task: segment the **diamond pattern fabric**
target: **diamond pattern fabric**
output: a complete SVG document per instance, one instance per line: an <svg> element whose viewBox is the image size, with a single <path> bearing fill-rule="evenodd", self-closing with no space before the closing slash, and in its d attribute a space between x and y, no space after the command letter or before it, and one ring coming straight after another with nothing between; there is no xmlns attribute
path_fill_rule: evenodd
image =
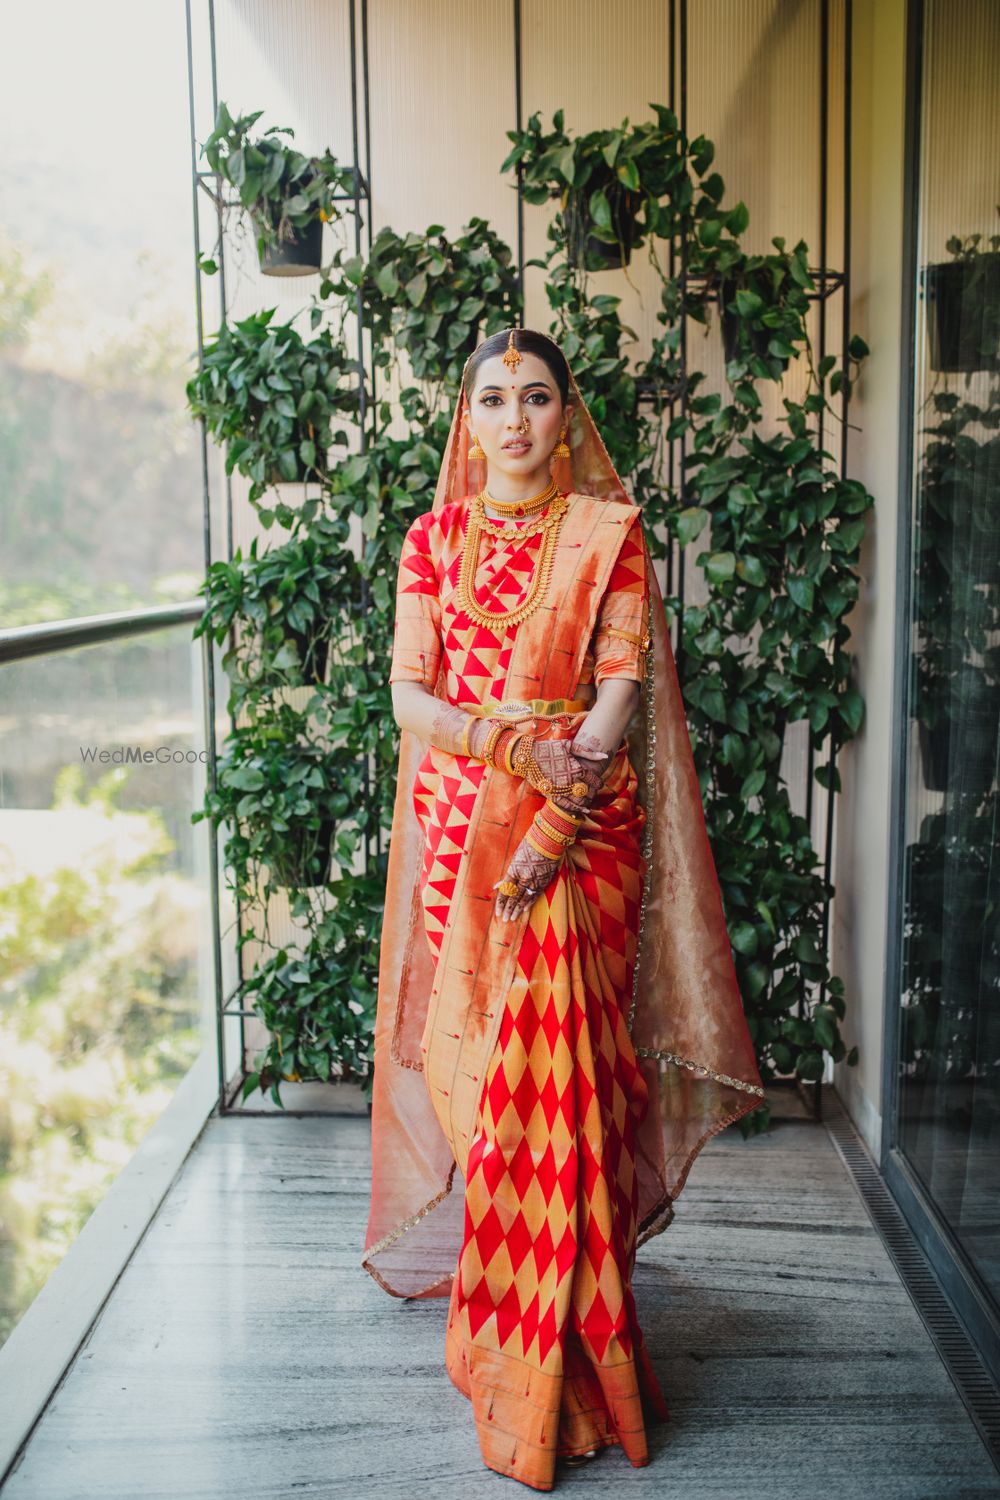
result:
<svg viewBox="0 0 1000 1500"><path fill-rule="evenodd" d="M613 759L585 822L549 888L535 899L521 939L514 982L505 998L499 1035L485 1076L466 1176L463 1239L448 1312L446 1363L451 1380L471 1401L483 1457L488 1467L542 1490L553 1488L556 1455L618 1444L635 1467L648 1463L643 1402L661 1419L669 1414L639 1330L631 1284L636 1249L638 1204L634 1135L650 1101L626 1025L635 959L644 866L636 775L623 744ZM407 532L401 557L391 681L414 680L432 687L443 664L448 701L460 705L501 703L517 625L484 626L461 611L454 596L468 516L467 499L418 518ZM424 839L421 899L427 941L435 958L440 948L484 765L429 746L414 782L413 805ZM645 594L644 539L636 517L615 560L579 683L619 676L640 679L639 638ZM483 537L473 586L478 604L488 609L514 609L528 590L541 541L541 534L507 542ZM584 715L535 722L538 733L572 737Z"/></svg>

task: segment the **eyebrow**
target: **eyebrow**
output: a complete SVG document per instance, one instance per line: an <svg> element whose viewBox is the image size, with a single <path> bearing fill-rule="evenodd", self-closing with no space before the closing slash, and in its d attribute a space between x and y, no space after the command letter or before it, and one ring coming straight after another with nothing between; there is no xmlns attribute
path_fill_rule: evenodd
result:
<svg viewBox="0 0 1000 1500"><path fill-rule="evenodd" d="M545 381L527 382L521 389L523 390L529 390L537 387L546 390L551 390L551 388ZM488 391L499 392L506 388L496 385L489 385L481 387L481 394Z"/></svg>

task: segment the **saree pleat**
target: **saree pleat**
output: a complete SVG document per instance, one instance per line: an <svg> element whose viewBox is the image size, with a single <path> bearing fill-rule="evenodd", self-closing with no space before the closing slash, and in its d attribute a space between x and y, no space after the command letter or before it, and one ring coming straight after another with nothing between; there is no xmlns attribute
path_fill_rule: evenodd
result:
<svg viewBox="0 0 1000 1500"><path fill-rule="evenodd" d="M618 752L560 873L533 904L518 952L517 975L483 1085L476 1135L468 1159L463 1242L450 1300L446 1345L447 1368L456 1387L472 1400L482 1453L489 1466L540 1490L552 1488L556 1456L619 1443L634 1466L648 1463L642 1397L662 1419L669 1414L642 1340L631 1285L639 1222L634 1130L648 1108L648 1092L625 1025L643 877L640 843L644 816L636 801L636 777L624 749ZM575 723L553 733L573 735Z"/></svg>

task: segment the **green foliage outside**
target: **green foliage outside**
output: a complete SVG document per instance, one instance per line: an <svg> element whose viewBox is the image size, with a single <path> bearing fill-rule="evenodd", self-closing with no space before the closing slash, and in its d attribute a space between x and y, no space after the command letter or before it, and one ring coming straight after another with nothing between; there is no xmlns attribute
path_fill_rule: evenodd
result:
<svg viewBox="0 0 1000 1500"><path fill-rule="evenodd" d="M197 998L197 894L187 879L165 867L172 845L157 812L122 811L117 804L124 773L115 771L84 793L80 768L69 767L57 778L50 811L19 816L34 818L36 843L66 854L19 863L10 848L0 844L0 1222L0 1341L4 1341L165 1107L202 1047Z"/></svg>

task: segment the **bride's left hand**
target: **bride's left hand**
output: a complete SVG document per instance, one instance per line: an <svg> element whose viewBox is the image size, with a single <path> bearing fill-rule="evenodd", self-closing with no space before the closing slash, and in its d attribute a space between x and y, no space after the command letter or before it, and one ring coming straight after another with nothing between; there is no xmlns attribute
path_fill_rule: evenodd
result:
<svg viewBox="0 0 1000 1500"><path fill-rule="evenodd" d="M512 858L504 879L512 880L522 888L519 896L498 895L494 914L504 920L516 920L533 902L538 894L547 887L555 876L562 861L562 856L552 859L544 857L524 838ZM496 881L493 888L497 888L502 882Z"/></svg>

